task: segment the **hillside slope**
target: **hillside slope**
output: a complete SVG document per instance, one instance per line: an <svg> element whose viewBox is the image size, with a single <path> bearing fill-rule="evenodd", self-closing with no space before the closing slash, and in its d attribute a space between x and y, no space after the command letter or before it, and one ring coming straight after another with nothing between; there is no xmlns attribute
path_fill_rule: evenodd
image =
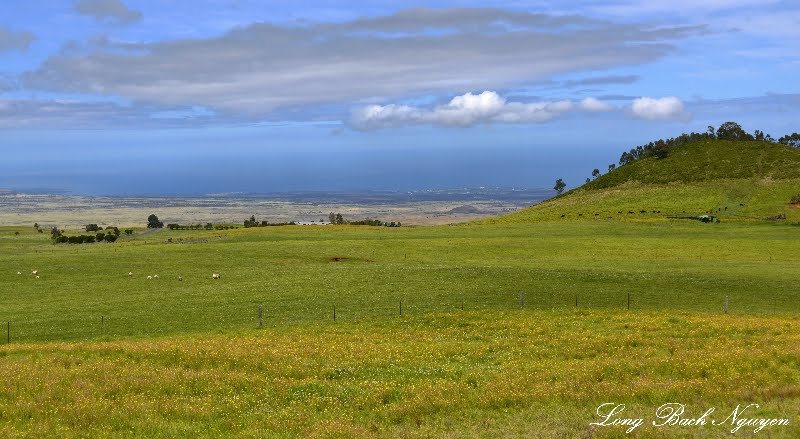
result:
<svg viewBox="0 0 800 439"><path fill-rule="evenodd" d="M672 149L667 159L646 158L621 167L564 194L519 212L488 220L492 223L508 223L550 220L583 219L626 220L658 219L673 216L716 215L721 219L758 220L786 215L785 221L800 222L800 209L790 203L791 198L800 193L800 150L775 143L752 141L707 140Z"/></svg>

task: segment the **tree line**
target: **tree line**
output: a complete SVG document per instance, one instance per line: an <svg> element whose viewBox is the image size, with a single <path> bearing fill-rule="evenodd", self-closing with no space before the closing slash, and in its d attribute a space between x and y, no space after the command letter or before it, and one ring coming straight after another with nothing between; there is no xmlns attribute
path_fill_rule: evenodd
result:
<svg viewBox="0 0 800 439"><path fill-rule="evenodd" d="M796 133L788 134L776 139L760 130L755 130L753 134L747 133L738 123L730 121L722 124L716 129L710 125L705 133L692 132L688 134L684 133L676 137L667 139L660 139L644 145L636 146L627 152L623 152L618 165L623 166L643 158L652 157L660 159L667 158L671 149L695 142L713 139L743 141L760 141L781 144L792 147L800 148L800 134Z"/></svg>
<svg viewBox="0 0 800 439"><path fill-rule="evenodd" d="M54 226L51 230L51 238L55 244L63 243L74 244L79 244L101 242L115 242L121 234L120 228L113 226L107 227L104 232L102 227L98 227L95 223L84 226L87 232L96 232L95 234L85 235L77 235L69 236L65 235L63 231ZM133 229L126 229L125 233L129 235L133 233Z"/></svg>

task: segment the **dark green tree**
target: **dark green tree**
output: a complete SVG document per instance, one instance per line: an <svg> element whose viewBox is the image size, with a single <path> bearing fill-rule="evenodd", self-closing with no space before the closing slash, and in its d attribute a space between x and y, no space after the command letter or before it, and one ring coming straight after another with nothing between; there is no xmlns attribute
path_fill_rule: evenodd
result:
<svg viewBox="0 0 800 439"><path fill-rule="evenodd" d="M601 174L599 170L600 169L595 168L592 172L592 177L595 179L597 179Z"/></svg>
<svg viewBox="0 0 800 439"><path fill-rule="evenodd" d="M800 134L796 133L792 133L784 136L778 139L778 142L785 145L795 147L800 147Z"/></svg>
<svg viewBox="0 0 800 439"><path fill-rule="evenodd" d="M164 225L155 214L151 214L148 218L148 221L147 228L162 228L165 226Z"/></svg>
<svg viewBox="0 0 800 439"><path fill-rule="evenodd" d="M564 180L560 178L556 180L555 185L553 189L560 195L566 187L566 183L563 181Z"/></svg>
<svg viewBox="0 0 800 439"><path fill-rule="evenodd" d="M719 139L728 140L754 140L753 136L744 131L741 126L737 123L732 121L721 124L716 133L716 137Z"/></svg>

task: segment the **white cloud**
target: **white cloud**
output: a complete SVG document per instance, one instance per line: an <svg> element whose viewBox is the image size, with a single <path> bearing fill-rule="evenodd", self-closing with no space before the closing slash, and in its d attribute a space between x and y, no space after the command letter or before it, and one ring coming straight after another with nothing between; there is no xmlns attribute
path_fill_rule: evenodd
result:
<svg viewBox="0 0 800 439"><path fill-rule="evenodd" d="M614 110L612 106L608 104L593 97L587 97L580 102L580 106L584 111L599 112L609 111Z"/></svg>
<svg viewBox="0 0 800 439"><path fill-rule="evenodd" d="M351 119L351 125L358 130L369 130L409 125L428 124L442 126L466 127L482 124L505 123L541 123L549 121L571 111L608 111L612 107L594 98L586 98L577 105L567 100L536 102L532 103L510 102L493 91L485 91L479 94L468 93L454 97L450 102L429 109L404 105L372 105L354 110Z"/></svg>
<svg viewBox="0 0 800 439"><path fill-rule="evenodd" d="M651 120L684 120L688 118L688 114L685 112L683 102L677 97L671 96L669 97L658 98L642 97L638 98L633 101L631 107L631 111L634 117Z"/></svg>

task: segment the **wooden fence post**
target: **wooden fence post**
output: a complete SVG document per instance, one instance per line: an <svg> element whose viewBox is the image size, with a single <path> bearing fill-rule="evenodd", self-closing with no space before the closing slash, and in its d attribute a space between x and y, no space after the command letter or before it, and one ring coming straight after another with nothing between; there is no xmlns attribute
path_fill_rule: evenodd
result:
<svg viewBox="0 0 800 439"><path fill-rule="evenodd" d="M627 296L627 309L630 310L630 293L628 293Z"/></svg>
<svg viewBox="0 0 800 439"><path fill-rule="evenodd" d="M334 304L333 309L333 320L336 321L336 308Z"/></svg>
<svg viewBox="0 0 800 439"><path fill-rule="evenodd" d="M399 304L399 308L400 316L404 315L403 314L402 300L400 300Z"/></svg>
<svg viewBox="0 0 800 439"><path fill-rule="evenodd" d="M263 304L259 304L258 309L258 318L259 328L262 328L263 326Z"/></svg>
<svg viewBox="0 0 800 439"><path fill-rule="evenodd" d="M724 313L727 314L728 312L728 297L726 294L724 301Z"/></svg>

